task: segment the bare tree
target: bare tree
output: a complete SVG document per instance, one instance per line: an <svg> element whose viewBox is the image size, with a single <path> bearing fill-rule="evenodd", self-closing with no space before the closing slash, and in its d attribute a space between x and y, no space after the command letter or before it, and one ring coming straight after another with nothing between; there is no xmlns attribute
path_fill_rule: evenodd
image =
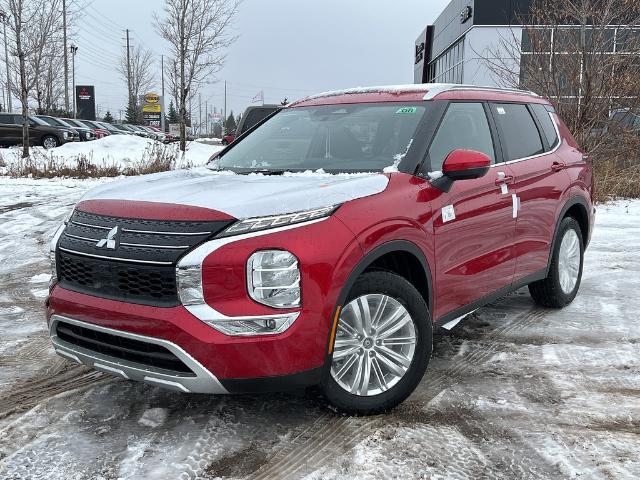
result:
<svg viewBox="0 0 640 480"><path fill-rule="evenodd" d="M187 103L195 94L199 83L209 76L218 72L224 64L225 56L224 50L237 38L230 33L231 24L238 8L239 0L165 0L164 11L164 18L154 15L155 30L170 44L171 57L167 69L170 90L176 100L180 125L180 149L185 152L186 144L186 129Z"/></svg>
<svg viewBox="0 0 640 480"><path fill-rule="evenodd" d="M12 76L17 77L17 81L12 80L15 92L20 100L22 108L23 148L22 157L29 157L29 121L28 117L29 107L28 103L31 92L37 82L38 74L42 67L47 45L54 30L58 18L59 0L0 0L0 6L8 15L8 25L10 33L10 49Z"/></svg>
<svg viewBox="0 0 640 480"><path fill-rule="evenodd" d="M640 111L640 0L535 0L529 14L519 19L523 29L514 29L482 56L499 81L506 86L527 88L551 99L556 109L581 144L594 154L609 141L610 113L618 108L626 108L633 112Z"/></svg>
<svg viewBox="0 0 640 480"><path fill-rule="evenodd" d="M130 74L131 96L129 103L128 108L135 108L137 117L137 102L140 95L150 90L155 85L155 62L153 56L153 52L140 45L134 45L130 47L129 66L126 48L123 51L117 69L125 83L128 83L128 77Z"/></svg>

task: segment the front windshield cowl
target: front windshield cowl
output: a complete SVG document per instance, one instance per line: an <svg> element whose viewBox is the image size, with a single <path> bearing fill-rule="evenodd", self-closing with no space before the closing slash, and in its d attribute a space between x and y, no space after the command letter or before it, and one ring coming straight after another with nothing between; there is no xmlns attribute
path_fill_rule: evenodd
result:
<svg viewBox="0 0 640 480"><path fill-rule="evenodd" d="M326 174L347 173L360 173L397 171L401 162L410 151L415 133L426 109L424 103L381 102L340 105L327 105L287 108L276 113L250 133L244 136L233 145L210 160L207 167L213 170L230 170L236 173L260 173L272 175L294 172L314 172L321 170Z"/></svg>

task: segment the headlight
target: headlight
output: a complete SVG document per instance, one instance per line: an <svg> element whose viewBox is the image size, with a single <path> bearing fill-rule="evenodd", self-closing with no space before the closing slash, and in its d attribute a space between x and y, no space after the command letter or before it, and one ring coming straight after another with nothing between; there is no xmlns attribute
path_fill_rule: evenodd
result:
<svg viewBox="0 0 640 480"><path fill-rule="evenodd" d="M265 250L254 253L247 261L247 278L248 290L250 297L259 303L276 308L290 308L299 307L301 294L300 287L300 272L297 258L289 252L280 250Z"/></svg>
<svg viewBox="0 0 640 480"><path fill-rule="evenodd" d="M86 139L90 139L91 137L91 133L92 132L89 131L85 132L85 135Z"/></svg>
<svg viewBox="0 0 640 480"><path fill-rule="evenodd" d="M221 333L232 336L272 335L281 333L287 330L299 316L299 312L293 312L276 315L272 315L237 317L228 317L214 311L205 303L203 293L201 265L193 265L179 264L176 270L176 274L179 297L185 308L198 318Z"/></svg>
<svg viewBox="0 0 640 480"><path fill-rule="evenodd" d="M332 206L316 209L281 215L265 217L259 217L242 220L233 224L217 236L222 237L257 231L264 230L317 219L331 215L337 208L337 204Z"/></svg>

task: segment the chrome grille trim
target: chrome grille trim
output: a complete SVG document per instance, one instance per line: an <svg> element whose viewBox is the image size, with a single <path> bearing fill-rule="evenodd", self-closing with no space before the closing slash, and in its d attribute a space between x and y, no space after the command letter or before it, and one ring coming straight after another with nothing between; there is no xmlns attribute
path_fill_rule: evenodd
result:
<svg viewBox="0 0 640 480"><path fill-rule="evenodd" d="M212 231L196 232L182 232L160 231L151 231L145 230L127 229L123 228L122 232L143 234L158 235L181 236L194 236L211 235ZM70 223L80 226L97 229L106 230L111 230L115 225L108 227L96 225L88 224L74 220L72 219Z"/></svg>
<svg viewBox="0 0 640 480"><path fill-rule="evenodd" d="M147 248L162 249L177 249L177 250L190 248L190 245L179 245L175 246L163 245L158 245L144 244L134 243L120 242L120 245L124 246L135 247ZM71 234L65 232L64 235L70 238L85 241L96 243L100 241L100 239L97 239L79 236Z"/></svg>
<svg viewBox="0 0 640 480"><path fill-rule="evenodd" d="M145 260L130 259L126 259L117 257L113 257L97 255L88 253L81 252L69 249L62 247L57 247L62 251L76 255L102 259L115 261L119 261L140 264L159 265L171 266L174 262L149 261Z"/></svg>

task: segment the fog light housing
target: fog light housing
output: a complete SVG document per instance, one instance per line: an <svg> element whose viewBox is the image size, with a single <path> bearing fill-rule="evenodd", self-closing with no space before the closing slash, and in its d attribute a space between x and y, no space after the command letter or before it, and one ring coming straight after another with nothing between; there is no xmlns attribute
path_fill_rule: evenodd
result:
<svg viewBox="0 0 640 480"><path fill-rule="evenodd" d="M299 312L278 316L252 317L220 319L213 321L206 321L213 327L224 334L234 336L274 335L284 332L291 326L298 316Z"/></svg>
<svg viewBox="0 0 640 480"><path fill-rule="evenodd" d="M298 260L292 253L282 250L263 250L255 253L249 257L247 264L247 284L250 297L257 302L275 308L292 308L299 307L301 303L300 274Z"/></svg>

